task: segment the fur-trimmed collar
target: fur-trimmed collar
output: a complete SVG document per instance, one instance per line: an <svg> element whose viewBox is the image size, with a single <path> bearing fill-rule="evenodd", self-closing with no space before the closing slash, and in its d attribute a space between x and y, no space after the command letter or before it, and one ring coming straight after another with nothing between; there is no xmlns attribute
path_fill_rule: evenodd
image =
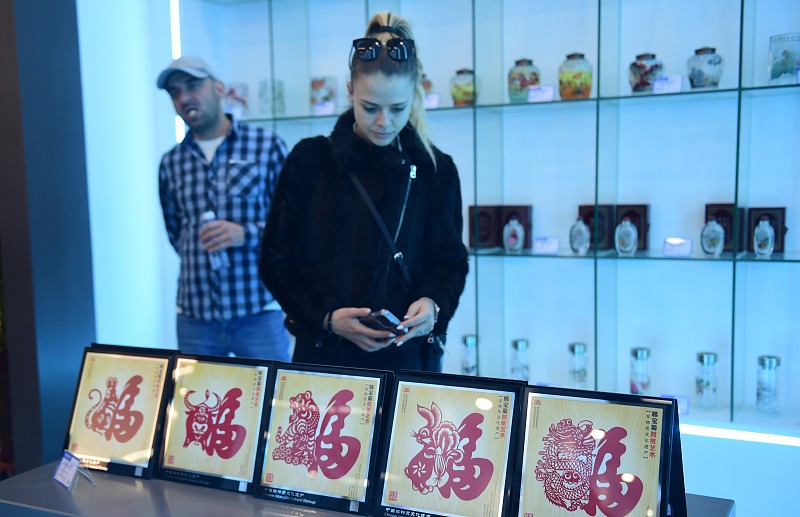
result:
<svg viewBox="0 0 800 517"><path fill-rule="evenodd" d="M394 145L377 146L365 140L357 135L353 128L355 121L353 109L351 108L340 116L330 137L332 144L333 157L339 170L344 171L359 167L364 162L373 162L378 160L390 166L401 163L403 158L407 158L420 169L432 168L433 162L423 146L417 133L409 124L400 132L400 139L403 151L399 151Z"/></svg>

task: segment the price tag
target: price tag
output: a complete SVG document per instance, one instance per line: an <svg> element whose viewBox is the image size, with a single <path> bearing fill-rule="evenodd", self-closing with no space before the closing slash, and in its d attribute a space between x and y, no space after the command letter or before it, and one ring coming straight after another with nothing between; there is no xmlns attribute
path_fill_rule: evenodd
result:
<svg viewBox="0 0 800 517"><path fill-rule="evenodd" d="M430 93L425 95L424 105L426 109L435 109L439 108L440 104L440 98L438 93Z"/></svg>
<svg viewBox="0 0 800 517"><path fill-rule="evenodd" d="M75 456L68 451L65 450L55 472L53 478L56 482L67 490L71 490L80 466L80 459Z"/></svg>
<svg viewBox="0 0 800 517"><path fill-rule="evenodd" d="M533 254L553 255L557 254L559 249L560 241L559 237L535 237L533 245Z"/></svg>
<svg viewBox="0 0 800 517"><path fill-rule="evenodd" d="M335 114L335 103L332 101L323 101L315 103L312 107L312 115L316 116L331 115Z"/></svg>
<svg viewBox="0 0 800 517"><path fill-rule="evenodd" d="M682 85L683 75L677 74L663 77L655 77L653 85L653 94L676 93L680 93L682 90Z"/></svg>
<svg viewBox="0 0 800 517"><path fill-rule="evenodd" d="M554 100L554 86L534 86L532 87L528 87L528 102L534 103L535 102L546 102Z"/></svg>
<svg viewBox="0 0 800 517"><path fill-rule="evenodd" d="M693 244L693 240L675 237L669 237L664 240L662 251L663 256L668 257L690 257L692 252Z"/></svg>

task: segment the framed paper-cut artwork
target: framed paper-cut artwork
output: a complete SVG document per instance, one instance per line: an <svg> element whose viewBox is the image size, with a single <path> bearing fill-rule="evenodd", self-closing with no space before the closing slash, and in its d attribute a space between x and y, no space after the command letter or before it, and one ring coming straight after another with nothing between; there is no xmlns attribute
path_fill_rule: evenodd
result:
<svg viewBox="0 0 800 517"><path fill-rule="evenodd" d="M254 486L254 495L276 501L365 515L369 510L377 466L383 401L391 373L382 371L338 368L310 365L286 365L276 369L272 403L268 417L264 419L263 441L259 449L260 480Z"/></svg>
<svg viewBox="0 0 800 517"><path fill-rule="evenodd" d="M165 439L160 456L158 476L170 480L246 493L253 482L259 430L265 402L268 398L268 376L272 368L269 362L253 359L213 356L198 356L178 355L173 373L174 387L170 399L166 421Z"/></svg>
<svg viewBox="0 0 800 517"><path fill-rule="evenodd" d="M174 351L106 345L95 345L85 348L73 405L72 414L64 447L81 460L81 466L113 473L145 478L152 477L156 462L154 452L158 447L169 385Z"/></svg>
<svg viewBox="0 0 800 517"><path fill-rule="evenodd" d="M517 516L522 517L577 517L581 516L632 517L649 516L654 517L685 516L686 508L676 402L670 399L541 387L528 387L525 394L526 416L523 447L520 464L521 480Z"/></svg>
<svg viewBox="0 0 800 517"><path fill-rule="evenodd" d="M513 469L521 409L523 382L418 372L398 374L391 405L388 446L382 462L383 484L379 502L380 508L374 515L479 516L489 517L507 515L511 497Z"/></svg>

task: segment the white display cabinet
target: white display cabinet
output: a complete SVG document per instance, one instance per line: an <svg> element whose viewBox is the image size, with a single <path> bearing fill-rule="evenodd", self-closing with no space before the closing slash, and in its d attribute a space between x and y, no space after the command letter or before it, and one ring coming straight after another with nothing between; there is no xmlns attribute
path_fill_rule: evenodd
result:
<svg viewBox="0 0 800 517"><path fill-rule="evenodd" d="M244 118L277 130L290 146L305 137L330 133L338 114L347 109L348 50L374 12L390 9L412 20L421 57L439 103L427 113L435 144L453 156L461 174L465 243L469 241L468 207L472 205L532 205L534 237L558 238L558 250L542 256L529 250L513 256L498 248L471 249L468 284L450 328L445 370L460 372L463 335L477 335L480 375L509 376L513 340L528 339L529 382L571 387L569 343L586 343L590 389L627 392L632 347L650 348L651 395L675 395L683 404L683 421L800 436L800 353L794 315L800 298L800 85L769 86L769 37L779 33L800 32L800 3L793 0L567 0L552 2L523 0L280 0L242 1L180 0L183 52L207 55L227 82L247 82L252 108ZM577 219L579 205L648 205L647 248L630 257L618 257L612 247L577 257L569 247L569 228ZM708 204L728 203L744 209L745 225L734 224L734 242L742 237L743 247L714 258L702 253L700 235ZM746 211L755 207L785 207L784 251L759 261L745 248L750 240ZM663 63L664 74L681 80L681 90L662 94L631 94L628 65L641 53L654 53ZM553 88L552 101L511 104L506 76L516 60L529 58L540 68L541 86ZM568 53L582 52L594 70L588 99L561 101L557 69ZM726 65L717 89L691 90L687 75L687 59L704 46L714 47ZM779 414L771 416L756 411L757 362L760 355L781 356L778 372ZM716 352L717 402L713 409L702 409L694 402L698 352ZM449 84L457 69L473 69L480 88L474 106L454 107ZM332 115L314 116L310 100L312 78L335 77L336 94ZM665 256L661 247L668 236L694 240L692 253L681 258Z"/></svg>

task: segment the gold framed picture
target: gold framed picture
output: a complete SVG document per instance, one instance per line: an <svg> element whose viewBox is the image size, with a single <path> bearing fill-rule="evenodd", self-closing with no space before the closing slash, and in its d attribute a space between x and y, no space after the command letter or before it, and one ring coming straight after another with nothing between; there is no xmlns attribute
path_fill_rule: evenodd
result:
<svg viewBox="0 0 800 517"><path fill-rule="evenodd" d="M308 365L287 365L276 368L272 402L269 415L265 415L258 463L261 467L258 484L254 485L254 495L278 501L357 514L368 513L377 465L378 443L381 436L381 413L389 372Z"/></svg>
<svg viewBox="0 0 800 517"><path fill-rule="evenodd" d="M520 517L550 517L607 515L667 517L669 504L673 504L673 515L685 515L685 499L676 405L674 400L660 398L532 386L525 391L526 420L519 472L521 478L518 513Z"/></svg>
<svg viewBox="0 0 800 517"><path fill-rule="evenodd" d="M391 409L388 444L382 464L384 475L380 502L380 515L411 515L485 517L506 515L509 505L522 390L524 386L522 382L440 374L400 373L397 377Z"/></svg>
<svg viewBox="0 0 800 517"><path fill-rule="evenodd" d="M253 359L213 356L178 355L175 362L173 391L168 406L163 447L161 452L158 476L164 479L246 493L254 479L258 434L267 394L268 376L272 368L270 362Z"/></svg>
<svg viewBox="0 0 800 517"><path fill-rule="evenodd" d="M82 466L98 470L144 478L152 477L155 465L155 456L160 436L169 385L174 351L96 344L85 348L73 403L72 415L65 442L64 448L80 459Z"/></svg>

